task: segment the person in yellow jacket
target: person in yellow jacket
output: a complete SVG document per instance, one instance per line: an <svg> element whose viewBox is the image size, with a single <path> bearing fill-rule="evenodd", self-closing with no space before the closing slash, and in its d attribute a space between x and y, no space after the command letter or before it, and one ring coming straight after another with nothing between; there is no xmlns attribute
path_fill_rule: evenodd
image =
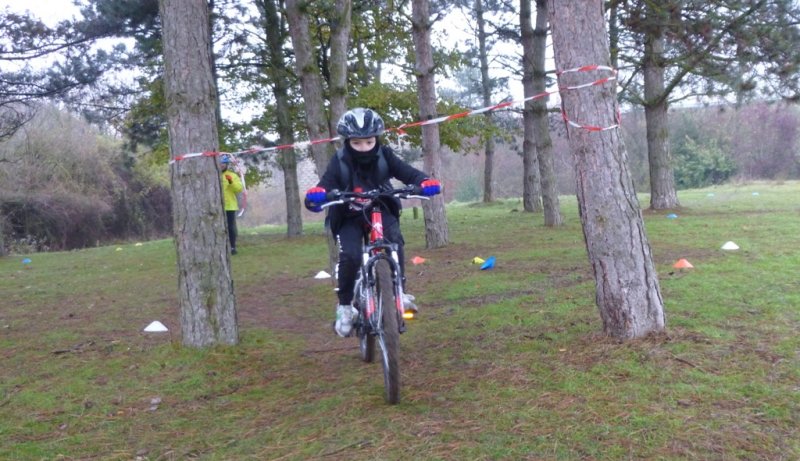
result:
<svg viewBox="0 0 800 461"><path fill-rule="evenodd" d="M233 160L229 154L223 154L220 156L221 174L221 180L224 205L227 221L227 226L231 249L231 255L237 255L236 242L238 233L236 223L237 212L239 208L237 198L237 194L241 193L243 189L243 185L238 174L231 169Z"/></svg>

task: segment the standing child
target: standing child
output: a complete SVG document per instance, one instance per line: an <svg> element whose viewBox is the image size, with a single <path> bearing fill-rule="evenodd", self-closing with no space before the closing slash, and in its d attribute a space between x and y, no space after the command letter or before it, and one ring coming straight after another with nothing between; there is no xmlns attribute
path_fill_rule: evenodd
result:
<svg viewBox="0 0 800 461"><path fill-rule="evenodd" d="M231 255L237 255L236 243L238 234L236 222L236 216L239 209L237 195L243 191L243 185L238 174L232 170L232 157L228 154L222 154L220 157L222 193L223 193L224 209L226 214L228 234L231 247Z"/></svg>
<svg viewBox="0 0 800 461"><path fill-rule="evenodd" d="M369 109L356 108L346 112L338 122L337 132L344 140L344 145L332 159L318 184L306 192L305 206L312 211L321 211L320 205L325 204L328 191L365 191L379 189L391 189L390 179L395 178L406 184L413 184L420 187L424 195L431 196L440 193L440 182L406 163L396 156L390 147L381 144L379 138L385 130L383 121L377 113ZM343 337L350 335L354 318L358 313L352 305L355 281L361 262L361 249L369 224L361 211L346 203L330 207L330 228L336 239L339 247L338 278L338 303L334 328L337 334ZM404 275L404 240L400 230L399 219L401 207L400 200L396 198L385 206L387 212L383 216L384 234L388 241L398 244L398 253L401 270ZM410 303L409 299L404 299L404 303Z"/></svg>

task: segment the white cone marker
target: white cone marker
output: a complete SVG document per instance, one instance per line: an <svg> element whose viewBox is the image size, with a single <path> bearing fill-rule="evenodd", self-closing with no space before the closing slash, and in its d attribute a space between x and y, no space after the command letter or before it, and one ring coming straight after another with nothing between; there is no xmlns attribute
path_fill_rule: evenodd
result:
<svg viewBox="0 0 800 461"><path fill-rule="evenodd" d="M153 321L143 330L146 332L167 332L168 330L166 326L164 325L159 321Z"/></svg>
<svg viewBox="0 0 800 461"><path fill-rule="evenodd" d="M720 248L723 250L738 250L740 247L732 241L728 241Z"/></svg>

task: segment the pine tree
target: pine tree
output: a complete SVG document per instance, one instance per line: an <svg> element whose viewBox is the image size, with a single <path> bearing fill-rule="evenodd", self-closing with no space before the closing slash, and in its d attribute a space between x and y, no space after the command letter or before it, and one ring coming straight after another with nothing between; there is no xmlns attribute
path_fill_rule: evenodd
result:
<svg viewBox="0 0 800 461"><path fill-rule="evenodd" d="M204 347L216 344L238 344L238 322L230 263L230 250L221 195L220 177L215 158L197 157L173 163L171 170L175 241L177 247L179 296L183 342L187 346ZM206 0L159 0L163 29L164 75L167 117L169 128L170 147L173 158L184 153L218 151L216 108L218 100L212 72L208 4Z"/></svg>
<svg viewBox="0 0 800 461"><path fill-rule="evenodd" d="M621 339L636 338L665 329L665 316L658 278L640 209L627 164L627 155L621 142L619 129L596 132L568 126L568 137L575 170L580 216L590 264L593 270L596 284L596 300L606 334ZM590 64L610 65L610 55L601 0L547 0L557 69L567 70ZM617 104L615 86L607 85L574 90L562 90L563 109L569 114L581 114L585 117L592 117L592 126L611 126L616 122ZM563 88L584 83L592 75L580 72L562 74L558 85Z"/></svg>

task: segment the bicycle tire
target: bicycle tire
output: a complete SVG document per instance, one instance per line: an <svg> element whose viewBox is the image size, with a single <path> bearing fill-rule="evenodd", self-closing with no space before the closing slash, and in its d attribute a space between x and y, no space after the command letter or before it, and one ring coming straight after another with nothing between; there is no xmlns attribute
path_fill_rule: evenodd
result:
<svg viewBox="0 0 800 461"><path fill-rule="evenodd" d="M392 272L388 261L380 260L375 263L376 288L375 292L382 317L382 328L378 329L379 342L381 346L385 393L385 400L390 404L397 404L400 400L399 342L399 326Z"/></svg>
<svg viewBox="0 0 800 461"><path fill-rule="evenodd" d="M362 285L363 275L363 269L360 269L356 282L354 290L355 294L354 305L356 305L359 311L359 317L357 333L359 340L359 346L361 359L366 363L370 363L374 362L374 355L376 339L372 328L366 314L367 306L371 300L374 306L376 301L374 298L373 290Z"/></svg>

